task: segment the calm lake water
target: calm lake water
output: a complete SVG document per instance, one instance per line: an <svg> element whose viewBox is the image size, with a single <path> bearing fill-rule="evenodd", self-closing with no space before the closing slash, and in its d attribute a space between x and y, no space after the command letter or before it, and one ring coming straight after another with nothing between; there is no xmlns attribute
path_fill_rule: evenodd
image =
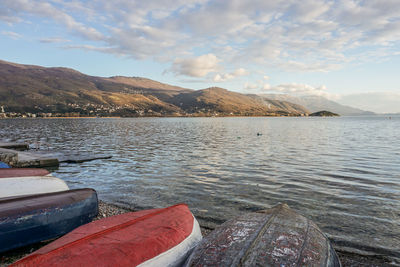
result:
<svg viewBox="0 0 400 267"><path fill-rule="evenodd" d="M357 249L363 251L374 251L400 258L400 117L376 116L367 117L313 118L145 118L119 119L26 119L0 120L0 140L28 142L32 144L39 142L42 149L68 150L111 154L113 159L92 161L81 164L63 164L53 175L65 180L71 188L92 187L98 191L100 199L122 206L137 209L163 207L181 202L187 203L202 225L212 227L242 212L268 208L280 202L285 202L294 209L316 222L334 242L336 247Z"/></svg>

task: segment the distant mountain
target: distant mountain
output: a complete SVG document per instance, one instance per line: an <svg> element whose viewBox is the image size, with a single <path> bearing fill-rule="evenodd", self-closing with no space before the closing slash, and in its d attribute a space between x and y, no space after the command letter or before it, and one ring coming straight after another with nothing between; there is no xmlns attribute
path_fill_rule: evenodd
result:
<svg viewBox="0 0 400 267"><path fill-rule="evenodd" d="M297 105L283 101L270 100L254 95L246 95L229 91L221 88L210 88L198 91L166 84L140 77L126 77L118 76L107 78L86 75L75 70L66 68L48 68L37 66L16 64L0 60L0 106L4 106L7 111L17 112L50 113L62 114L71 113L86 115L109 116L122 116L203 115L208 116L217 115L297 115L308 113L307 109Z"/></svg>
<svg viewBox="0 0 400 267"><path fill-rule="evenodd" d="M169 102L190 113L195 113L199 112L204 113L219 113L233 115L284 115L298 115L308 113L308 110L298 105L297 105L283 101L267 100L255 95L246 95L229 91L225 89L216 87L213 87L196 91L180 93L174 96Z"/></svg>
<svg viewBox="0 0 400 267"><path fill-rule="evenodd" d="M371 115L375 113L366 111L348 106L342 105L336 102L327 99L321 96L311 96L313 95L308 96L296 97L285 94L263 94L262 96L268 99L272 99L286 101L294 103L303 106L312 112L317 112L323 110L327 110L334 113L345 116L366 115Z"/></svg>
<svg viewBox="0 0 400 267"><path fill-rule="evenodd" d="M148 79L139 78L117 77L108 78L89 76L69 68L47 68L38 66L24 65L0 61L0 104L13 111L46 112L59 112L74 111L78 112L82 111L83 107L89 105L97 109L102 106L113 107L121 107L118 109L127 109L148 110L172 112L176 112L180 109L173 106L159 99L151 94L159 95L163 92L169 96L180 92L191 91L187 89L159 83Z"/></svg>
<svg viewBox="0 0 400 267"><path fill-rule="evenodd" d="M111 81L118 84L123 84L134 87L135 88L139 88L149 90L157 91L161 90L165 91L166 90L176 92L187 91L191 91L190 89L182 88L183 87L174 86L158 82L150 79L139 77L132 77L116 76L112 76L114 77L106 78L102 78L108 81Z"/></svg>
<svg viewBox="0 0 400 267"><path fill-rule="evenodd" d="M338 100L341 104L348 105L353 105L358 108L363 109L368 109L374 112L383 114L388 113L400 113L400 92L370 92L366 93L360 93L354 94L344 95Z"/></svg>

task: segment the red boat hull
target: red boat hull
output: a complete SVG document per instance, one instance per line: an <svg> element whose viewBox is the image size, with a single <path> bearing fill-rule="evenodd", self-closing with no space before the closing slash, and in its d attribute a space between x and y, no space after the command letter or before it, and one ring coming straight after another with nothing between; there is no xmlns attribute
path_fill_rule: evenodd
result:
<svg viewBox="0 0 400 267"><path fill-rule="evenodd" d="M157 209L128 213L99 220L80 227L70 233L15 263L11 266L130 266L145 265L151 263L160 266L176 266L181 264L186 258L188 254L201 239L201 233L189 241L190 237L194 237L194 231L200 232L199 226L186 205L181 204L163 209ZM174 248L184 247L175 254Z"/></svg>
<svg viewBox="0 0 400 267"><path fill-rule="evenodd" d="M50 174L46 169L30 168L3 168L5 169L0 169L0 178L20 177L37 176L44 176Z"/></svg>

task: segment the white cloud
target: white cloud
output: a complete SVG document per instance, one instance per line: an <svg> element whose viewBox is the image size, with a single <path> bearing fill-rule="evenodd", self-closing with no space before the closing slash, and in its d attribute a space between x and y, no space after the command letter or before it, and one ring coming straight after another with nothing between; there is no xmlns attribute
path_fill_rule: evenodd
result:
<svg viewBox="0 0 400 267"><path fill-rule="evenodd" d="M319 62L309 63L298 62L290 60L279 64L282 68L290 71L311 72L327 72L340 69L340 65L338 64L323 63Z"/></svg>
<svg viewBox="0 0 400 267"><path fill-rule="evenodd" d="M345 64L362 59L371 62L375 62L384 55L388 57L397 51L400 40L400 1L392 0L371 1L341 0L336 1L322 0L278 0L274 1L248 0L237 1L227 0L212 1L204 0L179 0L171 2L159 0L136 1L124 0L65 1L57 0L48 1L34 0L2 0L0 6L0 20L13 24L23 21L31 20L37 25L55 23L65 29L60 35L62 39L73 39L68 34L73 34L81 37L82 42L74 44L70 47L100 51L140 59L150 59L173 64L172 71L179 74L195 77L203 77L220 69L233 69L255 63L264 71L271 67L286 71L314 72L319 71L326 72L339 69ZM216 81L229 80L240 75L232 73L218 73L213 76ZM369 58L365 55L380 50L384 50L378 55ZM209 62L202 61L203 55L213 55ZM217 58L219 62L212 62Z"/></svg>
<svg viewBox="0 0 400 267"><path fill-rule="evenodd" d="M243 87L243 88L245 91L249 91L249 90L257 93L261 93L265 91L270 91L272 87L269 83L265 82L269 79L269 76L265 76L264 74L263 79L260 79L255 82L246 82Z"/></svg>
<svg viewBox="0 0 400 267"><path fill-rule="evenodd" d="M338 95L327 92L327 86L323 85L316 87L310 85L304 84L295 83L283 84L276 85L274 86L259 79L256 83L246 82L244 85L244 91L252 91L258 93L274 93L294 95L294 96L315 95L322 96L331 99L337 99Z"/></svg>
<svg viewBox="0 0 400 267"><path fill-rule="evenodd" d="M71 41L63 38L53 37L49 37L51 38L43 38L38 40L42 43L64 43L69 42Z"/></svg>
<svg viewBox="0 0 400 267"><path fill-rule="evenodd" d="M291 9L293 13L294 14L295 14L294 18L299 21L302 22L311 22L319 18L320 17L329 10L332 3L331 3L324 1L307 0L303 0L301 1L295 1Z"/></svg>
<svg viewBox="0 0 400 267"><path fill-rule="evenodd" d="M220 74L216 74L213 79L214 82L223 82L234 79L241 76L246 76L250 74L248 71L243 68L239 68L234 71L230 73Z"/></svg>
<svg viewBox="0 0 400 267"><path fill-rule="evenodd" d="M101 47L89 45L67 45L62 47L65 49L79 49L92 51L96 51L106 53L114 53L114 48L110 47Z"/></svg>
<svg viewBox="0 0 400 267"><path fill-rule="evenodd" d="M283 84L276 86L270 88L271 91L275 91L285 93L295 93L308 94L312 94L315 92L319 92L327 89L326 88L325 86L315 87L305 84L291 83L289 84Z"/></svg>
<svg viewBox="0 0 400 267"><path fill-rule="evenodd" d="M232 74L237 77L238 76L245 76L250 74L248 70L247 72L247 70L243 68L238 68L240 69L236 69Z"/></svg>
<svg viewBox="0 0 400 267"><path fill-rule="evenodd" d="M244 84L244 89L247 90L252 90L257 89L259 88L259 84L255 83L247 82Z"/></svg>
<svg viewBox="0 0 400 267"><path fill-rule="evenodd" d="M22 36L20 34L10 31L2 31L1 34L9 37L15 40L18 39L20 39Z"/></svg>
<svg viewBox="0 0 400 267"><path fill-rule="evenodd" d="M198 57L192 58L184 58L176 59L171 67L171 71L179 75L184 75L194 77L204 77L208 74L213 72L217 72L219 69L218 63L220 60L213 54L207 54Z"/></svg>
<svg viewBox="0 0 400 267"><path fill-rule="evenodd" d="M224 82L228 80L234 79L236 77L228 73L226 74L216 74L213 79L214 82Z"/></svg>
<svg viewBox="0 0 400 267"><path fill-rule="evenodd" d="M45 18L49 18L65 26L67 29L72 31L87 39L92 40L96 40L98 41L103 39L103 35L99 31L92 27L86 26L82 23L76 21L70 14L64 13L61 9L56 7L50 3L39 1L13 0L4 0L2 4L7 7L8 13L14 14L18 19L17 15L21 15L28 14L39 16Z"/></svg>
<svg viewBox="0 0 400 267"><path fill-rule="evenodd" d="M262 89L263 91L267 91L271 90L271 85L267 83L265 83L264 85L263 83Z"/></svg>
<svg viewBox="0 0 400 267"><path fill-rule="evenodd" d="M325 97L329 99L336 99L337 95L327 92L327 86L323 85L316 87L306 84L292 83L288 83L290 84L282 84L274 86L267 84L267 86L264 86L263 91L266 91L278 93L283 93L297 96L308 95L314 95L321 96Z"/></svg>

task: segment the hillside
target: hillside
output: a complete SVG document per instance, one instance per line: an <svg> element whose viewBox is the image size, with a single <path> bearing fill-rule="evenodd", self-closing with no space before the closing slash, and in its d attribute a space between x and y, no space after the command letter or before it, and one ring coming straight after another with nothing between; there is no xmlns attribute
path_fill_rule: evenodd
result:
<svg viewBox="0 0 400 267"><path fill-rule="evenodd" d="M311 96L313 95L308 96L296 97L284 94L263 94L262 96L268 99L272 99L286 101L300 105L306 108L312 112L315 112L323 110L328 110L334 113L345 116L364 115L370 115L374 113L366 111L348 106L342 105L336 102L332 101L320 96Z"/></svg>
<svg viewBox="0 0 400 267"><path fill-rule="evenodd" d="M247 95L266 105L271 109L277 111L275 112L279 112L279 110L284 110L292 114L307 114L311 112L306 108L304 106L287 101L283 100L275 100L259 96L260 95L255 95L251 94L253 95Z"/></svg>
<svg viewBox="0 0 400 267"><path fill-rule="evenodd" d="M187 92L176 95L171 99L171 103L181 108L189 113L200 113L209 114L216 113L226 115L236 115L240 116L247 115L300 115L309 112L305 109L297 105L281 101L268 100L264 100L256 96L246 95L229 91L225 89L216 87L212 87L205 89L191 92Z"/></svg>
<svg viewBox="0 0 400 267"><path fill-rule="evenodd" d="M322 117L334 117L339 116L339 114L333 113L329 111L323 110L324 111L320 111L309 114L309 116Z"/></svg>
<svg viewBox="0 0 400 267"><path fill-rule="evenodd" d="M115 77L108 78L89 76L68 68L46 68L38 66L24 65L0 61L0 104L6 106L8 110L19 112L84 112L85 107L88 111L102 109L113 112L127 109L136 110L151 110L159 112L163 111L166 113L176 112L180 109L173 106L152 95L153 94L162 95L163 90L168 97L174 94L185 91L190 91L188 89L172 86L143 78Z"/></svg>
<svg viewBox="0 0 400 267"><path fill-rule="evenodd" d="M47 68L39 66L17 64L4 61L0 61L0 106L4 106L7 112L55 113L60 115L67 114L106 116L160 116L203 115L207 116L224 115L298 115L309 112L305 108L288 102L265 99L254 95L246 95L229 91L221 88L210 88L198 91L166 84L144 78L115 76L109 78L90 76L69 68Z"/></svg>

